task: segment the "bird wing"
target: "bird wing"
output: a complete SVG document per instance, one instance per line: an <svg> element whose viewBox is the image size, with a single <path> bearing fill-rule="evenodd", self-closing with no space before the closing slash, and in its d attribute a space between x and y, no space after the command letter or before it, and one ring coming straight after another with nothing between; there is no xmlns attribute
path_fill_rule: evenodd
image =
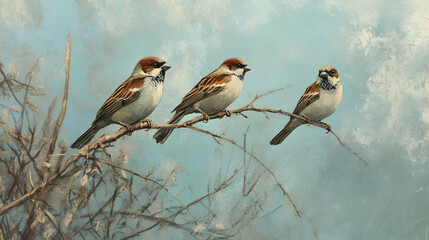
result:
<svg viewBox="0 0 429 240"><path fill-rule="evenodd" d="M181 110L211 96L220 93L224 89L226 84L231 80L231 75L224 74L222 75L209 75L204 78L183 98L181 103L172 111L176 111Z"/></svg>
<svg viewBox="0 0 429 240"><path fill-rule="evenodd" d="M140 89L144 82L145 78L129 78L116 89L110 97L106 100L97 113L94 123L109 117L121 108L131 103L140 97Z"/></svg>
<svg viewBox="0 0 429 240"><path fill-rule="evenodd" d="M315 101L320 98L320 88L315 82L309 86L299 100L296 107L293 112L295 114L299 114L309 105Z"/></svg>

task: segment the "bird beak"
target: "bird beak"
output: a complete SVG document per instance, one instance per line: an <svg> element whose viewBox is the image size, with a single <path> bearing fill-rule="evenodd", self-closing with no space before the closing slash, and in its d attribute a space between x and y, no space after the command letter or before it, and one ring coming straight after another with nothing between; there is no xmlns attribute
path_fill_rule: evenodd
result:
<svg viewBox="0 0 429 240"><path fill-rule="evenodd" d="M248 66L246 66L242 69L244 69L244 72L250 71L252 69Z"/></svg>
<svg viewBox="0 0 429 240"><path fill-rule="evenodd" d="M171 66L165 63L165 65L164 63L161 67L161 69L165 71L171 68Z"/></svg>
<svg viewBox="0 0 429 240"><path fill-rule="evenodd" d="M325 71L323 71L318 75L322 78L327 78L328 77L328 73Z"/></svg>

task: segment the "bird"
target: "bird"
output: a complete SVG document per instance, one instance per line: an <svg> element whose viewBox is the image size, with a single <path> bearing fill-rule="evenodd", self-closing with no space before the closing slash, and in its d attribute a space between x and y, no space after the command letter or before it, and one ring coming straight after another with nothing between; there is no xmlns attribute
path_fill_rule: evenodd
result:
<svg viewBox="0 0 429 240"><path fill-rule="evenodd" d="M218 68L200 80L200 82L193 87L191 91L187 93L180 104L174 108L175 114L167 124L171 124L178 123L185 115L193 113L201 113L204 117L205 121L208 121L209 116L225 110L227 115L230 116L231 114L226 108L237 98L241 90L246 72L250 71L252 69L240 58L229 58L222 63ZM155 133L153 137L155 138L157 143L164 143L172 132L174 128L162 128Z"/></svg>
<svg viewBox="0 0 429 240"><path fill-rule="evenodd" d="M108 125L115 123L127 128L130 133L131 130L130 125L146 119L152 112L158 104L162 96L165 74L167 70L171 68L163 59L153 56L149 56L141 59L136 65L130 77L119 86L103 104L97 113L95 119L89 129L78 138L70 147L79 149L88 144L98 131Z"/></svg>
<svg viewBox="0 0 429 240"><path fill-rule="evenodd" d="M325 118L333 114L341 100L342 96L342 87L337 69L332 66L328 65L320 68L316 81L309 86L299 100L293 112L293 114L301 115L308 120L318 121L319 122ZM271 145L277 145L283 142L286 137L295 129L306 122L304 120L293 117L291 117L289 121L285 126L270 142ZM326 124L329 132L330 128L330 124Z"/></svg>

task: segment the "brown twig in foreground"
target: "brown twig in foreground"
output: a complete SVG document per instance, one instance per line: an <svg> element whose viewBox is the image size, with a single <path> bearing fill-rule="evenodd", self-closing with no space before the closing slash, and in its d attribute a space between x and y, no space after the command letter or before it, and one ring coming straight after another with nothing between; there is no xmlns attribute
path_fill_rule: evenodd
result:
<svg viewBox="0 0 429 240"><path fill-rule="evenodd" d="M60 129L65 116L67 107L68 95L70 76L70 69L71 47L71 40L70 36L68 36L67 41L67 47L65 65L65 74L66 74L64 90L63 96L62 107L61 111L55 124L54 133L53 131L52 139L50 144L49 149L44 160L44 163L49 162L49 158L50 154L52 154L55 148L59 132Z"/></svg>
<svg viewBox="0 0 429 240"><path fill-rule="evenodd" d="M275 180L277 185L288 199L294 208L295 211L298 216L301 217L301 213L297 208L295 204L292 200L290 196L286 191L275 175L270 168L269 168L258 158L253 154L249 152L242 146L238 144L233 140L221 136L208 131L191 126L188 126L190 129L204 133L210 135L214 138L218 138L226 141L232 144L242 150L247 154L253 158L255 160L266 170L267 170L274 179Z"/></svg>
<svg viewBox="0 0 429 240"><path fill-rule="evenodd" d="M76 162L81 157L88 157L90 152L105 146L115 141L124 135L129 133L126 128L121 128L120 130L112 134L100 137L90 144L81 149L78 155L67 160L65 164L53 175L48 180L31 191L12 202L5 204L0 207L0 216L6 213L25 202L28 199L45 188L67 170L69 166ZM175 124L157 124L145 122L140 122L131 126L131 132L143 129L177 128L189 128L196 129L191 125L204 121L204 116L199 116L184 122ZM304 117L291 113L276 109L264 108L257 107L253 105L248 105L244 107L230 110L231 113L236 115L248 111L268 113L276 113L293 117L304 120L307 120ZM227 115L225 111L223 111L216 114L209 116L209 119L219 119L224 117ZM326 125L322 123L313 121L308 121L309 124L326 129L328 129ZM334 134L341 145L350 151L350 150L333 131L329 131ZM283 193L291 200L289 195L282 189ZM235 145L239 146L235 141L231 140L229 141ZM361 159L367 164L358 154L351 152ZM294 204L293 204L298 216L299 212ZM279 187L281 187L281 185L276 178L275 178ZM252 158L256 160L258 158L251 154ZM259 164L263 164L260 160ZM265 165L264 168L268 169Z"/></svg>
<svg viewBox="0 0 429 240"><path fill-rule="evenodd" d="M22 107L23 105L19 100L17 96L15 94L12 88L10 81L7 76L4 72L2 68L2 66L0 63L0 72L2 75L4 79L4 83L5 81L12 95L17 103Z"/></svg>
<svg viewBox="0 0 429 240"><path fill-rule="evenodd" d="M348 151L354 155L361 161L366 165L364 166L368 166L368 165L367 161L362 158L357 152L355 152L343 142L342 141L335 132L331 131L329 132L334 135L339 143L343 147Z"/></svg>
<svg viewBox="0 0 429 240"><path fill-rule="evenodd" d="M25 82L15 79L16 73L7 73L5 80L0 73L0 94L8 97L10 103L0 104L4 108L0 118L0 132L4 133L0 140L0 163L4 168L0 176L4 181L0 195L0 239L24 238L73 239L77 237L103 239L115 239L135 237L154 228L177 228L190 238L229 238L236 235L255 219L257 214L263 210L263 203L267 201L268 189L257 179L266 172L256 164L257 175L247 176L252 186L244 197L238 192L228 190L237 178L242 167L238 167L230 171L229 164L225 171L222 166L217 176L213 191L208 191L208 195L191 198L187 197L183 202L180 198L182 191L176 196L167 186L179 186L175 174L183 170L179 167L174 167L167 178L161 174L157 175L154 167L143 174L125 167L129 155L118 148L109 150L110 142L99 142L86 146L77 153L73 155L59 134L61 130L67 104L67 85L69 68L70 40L66 52L66 81L64 89L50 104L47 115L41 126L31 113L37 111L37 97L33 101L32 97L45 95L41 85L34 87L37 82L35 66L25 76ZM228 209L240 209L230 224L212 224L218 222L218 217L225 209L212 202L211 198L217 198L216 193L224 190L229 194L238 195L239 199L232 197ZM92 212L87 222L80 220L81 213ZM56 114L55 104L61 97L63 105ZM224 144L224 139L213 137L220 144ZM28 216L16 220L16 216ZM122 212L131 213L123 216ZM200 209L193 214L194 209ZM190 185L188 190L193 191ZM246 150L243 155L248 155Z"/></svg>

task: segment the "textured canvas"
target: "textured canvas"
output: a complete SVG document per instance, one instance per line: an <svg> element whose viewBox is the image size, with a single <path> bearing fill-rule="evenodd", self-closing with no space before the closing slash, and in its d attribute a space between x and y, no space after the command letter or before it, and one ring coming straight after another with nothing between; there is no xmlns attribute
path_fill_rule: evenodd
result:
<svg viewBox="0 0 429 240"><path fill-rule="evenodd" d="M0 0L0 221L0 239L330 239L428 239L429 214L429 4L428 0L406 1L341 1L337 0L233 1L189 1L185 0L127 1L69 0L63 1Z"/></svg>

